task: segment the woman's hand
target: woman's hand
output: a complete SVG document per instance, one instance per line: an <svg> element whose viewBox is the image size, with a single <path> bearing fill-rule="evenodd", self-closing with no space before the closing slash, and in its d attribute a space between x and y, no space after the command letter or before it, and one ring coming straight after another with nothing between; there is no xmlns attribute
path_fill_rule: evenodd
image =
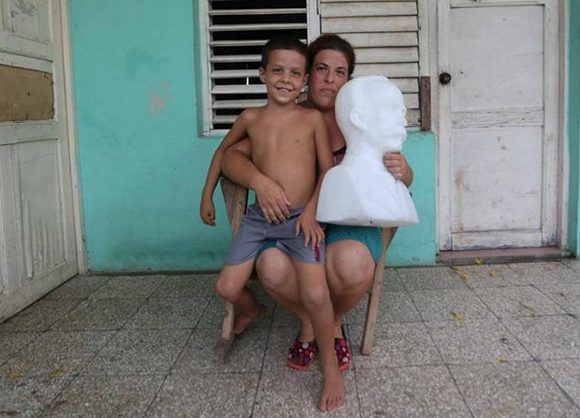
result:
<svg viewBox="0 0 580 418"><path fill-rule="evenodd" d="M413 172L407 161L403 155L399 152L389 152L384 154L383 159L384 164L388 171L392 174L394 178L398 180L403 181L407 187L412 183L413 177Z"/></svg>
<svg viewBox="0 0 580 418"><path fill-rule="evenodd" d="M259 180L255 182L254 189L258 204L262 211L267 222L277 224L285 221L290 215L289 207L290 203L282 187L266 176L261 176Z"/></svg>
<svg viewBox="0 0 580 418"><path fill-rule="evenodd" d="M320 225L315 218L315 211L305 208L298 218L296 222L296 228L295 232L299 236L301 229L304 233L305 239L304 243L307 248L310 244L313 249L323 242L325 238L324 231Z"/></svg>
<svg viewBox="0 0 580 418"><path fill-rule="evenodd" d="M211 196L202 195L200 207L200 217L204 223L210 226L215 226L215 208Z"/></svg>

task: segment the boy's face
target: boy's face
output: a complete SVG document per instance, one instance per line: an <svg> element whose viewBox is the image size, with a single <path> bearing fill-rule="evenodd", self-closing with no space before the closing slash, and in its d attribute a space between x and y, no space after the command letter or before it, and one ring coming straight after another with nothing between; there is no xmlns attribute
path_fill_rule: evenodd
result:
<svg viewBox="0 0 580 418"><path fill-rule="evenodd" d="M269 58L266 68L260 67L259 72L261 81L266 85L268 100L273 101L279 104L285 104L294 102L307 82L306 65L306 58L301 54L292 50L276 49L271 52Z"/></svg>

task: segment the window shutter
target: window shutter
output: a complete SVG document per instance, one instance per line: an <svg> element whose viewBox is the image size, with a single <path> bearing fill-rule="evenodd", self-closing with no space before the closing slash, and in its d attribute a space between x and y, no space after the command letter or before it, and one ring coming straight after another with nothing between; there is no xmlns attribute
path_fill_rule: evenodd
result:
<svg viewBox="0 0 580 418"><path fill-rule="evenodd" d="M209 75L210 85L208 91L211 107L211 120L209 126L209 130L229 129L241 111L247 107L264 105L266 96L265 88L258 78L258 70L261 58L262 46L271 38L282 35L296 36L306 43L308 31L307 17L308 13L306 0L279 0L275 1L251 0L240 1L234 0L207 0L209 4L208 12L209 18L208 34L209 44Z"/></svg>
<svg viewBox="0 0 580 418"><path fill-rule="evenodd" d="M355 47L356 57L356 64L354 76L376 74L386 75L402 90L407 108L407 118L408 126L419 126L419 87L418 14L417 1L359 1L337 0L321 0L320 11L322 33L336 33L350 42Z"/></svg>

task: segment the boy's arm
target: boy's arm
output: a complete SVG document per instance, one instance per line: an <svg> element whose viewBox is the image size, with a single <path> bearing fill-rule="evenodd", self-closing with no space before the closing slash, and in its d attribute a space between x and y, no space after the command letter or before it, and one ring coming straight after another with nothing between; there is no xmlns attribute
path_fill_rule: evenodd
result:
<svg viewBox="0 0 580 418"><path fill-rule="evenodd" d="M214 191L218 181L221 171L220 167L224 152L228 147L248 136L247 129L248 120L252 114L246 109L236 120L230 130L226 135L214 153L209 167L202 193L200 207L200 216L203 222L211 226L215 226L215 210L212 199Z"/></svg>
<svg viewBox="0 0 580 418"><path fill-rule="evenodd" d="M332 155L328 139L327 130L326 125L320 113L316 112L313 117L315 129L315 143L318 172L318 179L313 193L306 205L296 224L296 233L298 234L301 228L304 232L305 236L305 245L311 243L313 247L324 241L324 232L316 220L316 210L319 196L324 175L333 166Z"/></svg>
<svg viewBox="0 0 580 418"><path fill-rule="evenodd" d="M242 141L237 143L226 150L223 157L221 167L224 174L233 181L245 187L255 191L258 203L263 212L267 222L272 223L282 222L290 216L289 209L290 203L282 187L259 171L251 160L251 144L248 138Z"/></svg>

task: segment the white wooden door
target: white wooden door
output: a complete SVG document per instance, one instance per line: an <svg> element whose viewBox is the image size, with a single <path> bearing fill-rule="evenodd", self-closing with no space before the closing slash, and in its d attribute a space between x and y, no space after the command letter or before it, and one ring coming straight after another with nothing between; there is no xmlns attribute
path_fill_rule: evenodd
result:
<svg viewBox="0 0 580 418"><path fill-rule="evenodd" d="M0 97L19 96L14 102L2 100L0 130L0 322L37 299L78 272L74 224L69 138L67 134L67 121L63 59L61 5L60 0L0 0ZM31 104L21 97L24 91L28 97L40 96L47 110L44 115L34 115L38 100ZM48 82L49 95L39 85ZM21 111L28 105L31 111ZM17 114L13 119L7 114Z"/></svg>
<svg viewBox="0 0 580 418"><path fill-rule="evenodd" d="M557 0L534 1L476 0L443 0L438 2L439 82L439 240L441 250L489 248L550 246L558 243L557 231L559 174L558 155L559 142L558 129L559 14ZM450 81L440 77L445 73L450 74Z"/></svg>

